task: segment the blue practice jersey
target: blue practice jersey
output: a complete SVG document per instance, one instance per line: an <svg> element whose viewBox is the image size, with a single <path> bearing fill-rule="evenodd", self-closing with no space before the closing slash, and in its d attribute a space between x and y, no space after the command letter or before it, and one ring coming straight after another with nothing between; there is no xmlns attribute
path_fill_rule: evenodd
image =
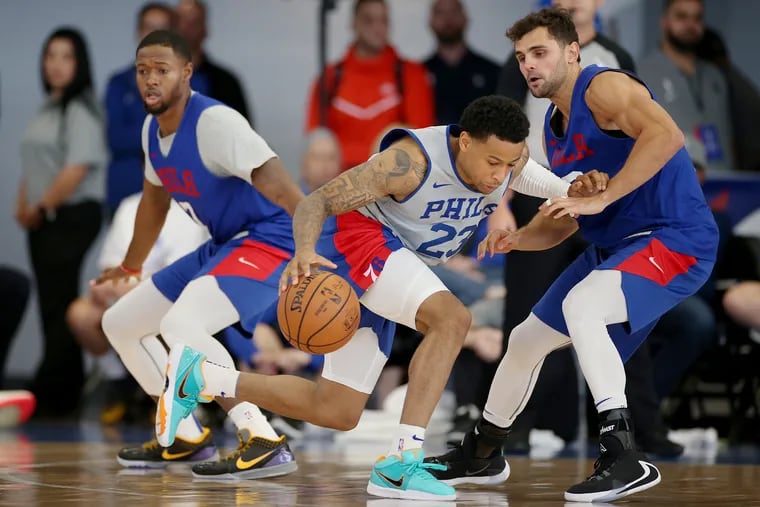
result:
<svg viewBox="0 0 760 507"><path fill-rule="evenodd" d="M718 232L711 211L706 202L689 155L682 147L658 173L640 187L609 206L601 214L579 217L578 222L583 238L601 248L612 249L620 247L624 239L646 234L653 234L672 250L707 260L715 260ZM607 173L612 178L621 170L636 141L620 131L604 131L598 127L585 100L585 93L592 79L601 72L624 72L614 69L591 65L582 70L573 91L567 131L561 136L556 135L551 120L557 108L552 104L546 113L544 131L547 153L552 171L562 178L572 172L585 173L594 169Z"/></svg>

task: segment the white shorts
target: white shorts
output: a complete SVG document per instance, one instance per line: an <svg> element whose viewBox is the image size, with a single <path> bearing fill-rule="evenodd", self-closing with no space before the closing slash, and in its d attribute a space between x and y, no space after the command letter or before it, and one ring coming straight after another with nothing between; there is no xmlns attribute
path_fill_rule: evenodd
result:
<svg viewBox="0 0 760 507"><path fill-rule="evenodd" d="M374 326L362 326L348 343L336 351L325 355L322 377L367 394L371 393L388 358L393 339L395 327L382 326L381 317L416 330L416 318L417 312L422 303L435 293L448 290L444 284L421 259L408 249L402 248L391 253L386 260L382 271L375 282L367 289L360 299L363 306L363 324L373 322ZM370 313L370 319L364 319L364 313Z"/></svg>

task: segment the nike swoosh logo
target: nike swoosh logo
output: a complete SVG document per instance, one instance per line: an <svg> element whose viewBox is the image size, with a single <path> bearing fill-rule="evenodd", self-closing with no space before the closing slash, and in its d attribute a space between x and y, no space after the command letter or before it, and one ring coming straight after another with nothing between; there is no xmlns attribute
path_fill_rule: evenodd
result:
<svg viewBox="0 0 760 507"><path fill-rule="evenodd" d="M416 441L424 442L424 438L420 438L415 434L413 434L412 439Z"/></svg>
<svg viewBox="0 0 760 507"><path fill-rule="evenodd" d="M641 465L644 471L643 475L636 480L631 483L624 489L619 492L627 491L636 487L640 486L642 482L646 482L647 479L651 477L650 481L655 481L659 475L659 473L656 468L652 465L642 461L637 462Z"/></svg>
<svg viewBox="0 0 760 507"><path fill-rule="evenodd" d="M395 480L387 476L380 472L376 472L379 476L390 484L398 488L401 488L403 484L404 478L403 474L398 480Z"/></svg>
<svg viewBox="0 0 760 507"><path fill-rule="evenodd" d="M485 465L484 467L475 471L465 470L465 475L468 476L473 476L483 472L486 471L489 465Z"/></svg>
<svg viewBox="0 0 760 507"><path fill-rule="evenodd" d="M180 398L185 399L191 396L190 394L189 394L185 391L186 383L188 379L192 369L188 369L183 378L179 386L178 395Z"/></svg>
<svg viewBox="0 0 760 507"><path fill-rule="evenodd" d="M166 460L175 460L183 458L188 456L198 451L197 449L176 453L170 453L167 448L162 453L162 458Z"/></svg>
<svg viewBox="0 0 760 507"><path fill-rule="evenodd" d="M663 274L664 274L664 270L658 265L654 257L652 256L651 256L647 259Z"/></svg>
<svg viewBox="0 0 760 507"><path fill-rule="evenodd" d="M275 450L271 450L260 456L249 461L244 460L242 456L238 458L236 462L236 466L240 469L245 470L251 468L265 459L271 455Z"/></svg>
<svg viewBox="0 0 760 507"><path fill-rule="evenodd" d="M432 185L433 188L439 188L453 185L450 183L442 183L434 182Z"/></svg>
<svg viewBox="0 0 760 507"><path fill-rule="evenodd" d="M254 268L255 269L260 269L257 265L247 260L243 257L239 257L238 260L239 262Z"/></svg>

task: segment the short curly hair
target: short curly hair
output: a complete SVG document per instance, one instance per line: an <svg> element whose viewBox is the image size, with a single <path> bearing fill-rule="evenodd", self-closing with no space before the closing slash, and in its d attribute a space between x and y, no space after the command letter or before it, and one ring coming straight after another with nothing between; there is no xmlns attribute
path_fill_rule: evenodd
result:
<svg viewBox="0 0 760 507"><path fill-rule="evenodd" d="M515 22L506 34L509 39L515 42L521 39L528 33L538 28L543 27L547 28L550 36L559 42L561 46L565 46L573 42L579 43L578 35L573 21L570 12L565 9L557 7L549 7L530 14Z"/></svg>
<svg viewBox="0 0 760 507"><path fill-rule="evenodd" d="M463 131L468 132L471 137L480 140L484 140L493 135L502 140L517 143L524 141L527 137L529 132L529 120L517 102L504 96L491 95L478 98L470 103L463 111L459 124Z"/></svg>

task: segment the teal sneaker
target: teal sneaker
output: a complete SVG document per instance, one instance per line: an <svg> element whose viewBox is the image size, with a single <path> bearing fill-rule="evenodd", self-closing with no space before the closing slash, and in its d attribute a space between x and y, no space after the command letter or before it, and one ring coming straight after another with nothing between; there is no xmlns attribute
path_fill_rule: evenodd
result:
<svg viewBox="0 0 760 507"><path fill-rule="evenodd" d="M456 500L456 492L454 488L436 479L428 470L434 470L445 469L445 466L432 463L424 463L424 453L422 449L405 450L400 456L394 455L378 459L373 468L367 488L367 492L371 495L388 498L416 500Z"/></svg>
<svg viewBox="0 0 760 507"><path fill-rule="evenodd" d="M168 358L164 390L159 399L156 415L155 431L158 443L163 447L169 447L174 443L177 427L180 421L192 413L199 402L209 403L212 399L200 394L205 385L201 369L201 363L206 359L204 355L184 345L178 344L172 348Z"/></svg>

